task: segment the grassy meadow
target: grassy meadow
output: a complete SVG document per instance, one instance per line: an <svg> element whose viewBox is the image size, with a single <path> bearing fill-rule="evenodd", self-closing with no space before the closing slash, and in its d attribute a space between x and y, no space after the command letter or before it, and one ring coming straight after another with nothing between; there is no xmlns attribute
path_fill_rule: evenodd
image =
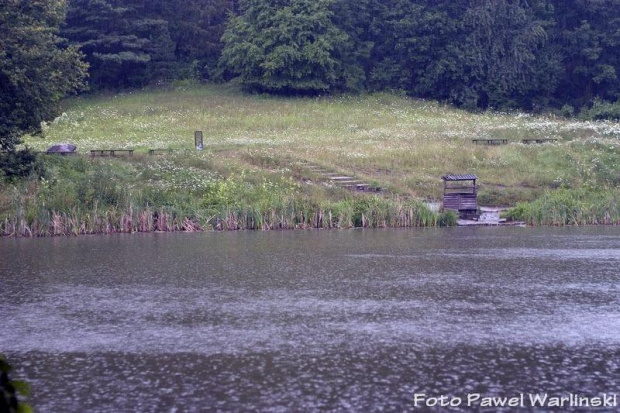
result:
<svg viewBox="0 0 620 413"><path fill-rule="evenodd" d="M618 207L600 208L578 221L540 219L531 209L542 199L556 196L575 197L571 207L585 210L589 199L604 195L603 205L613 205L620 195L620 123L571 120L514 113L471 113L433 102L414 100L393 94L304 98L288 98L244 94L231 85L206 85L108 95L83 96L65 101L64 114L45 126L45 138L26 136L25 145L40 152L57 142L75 143L83 157L41 157L48 171L44 179L2 184L0 195L0 230L6 234L37 235L124 231L334 227L443 225L454 223L454 216L431 213L420 200L440 200L442 192L441 176L447 173L475 173L480 177L480 205L518 206L511 215L534 224L619 223ZM355 193L332 186L307 165L356 177L385 190L379 194ZM89 149L136 149L133 157L88 159ZM472 138L509 139L511 144L499 146L473 145ZM193 131L204 131L205 151L193 150ZM521 139L558 139L555 144L523 145ZM176 149L172 154L148 156L148 149Z"/></svg>

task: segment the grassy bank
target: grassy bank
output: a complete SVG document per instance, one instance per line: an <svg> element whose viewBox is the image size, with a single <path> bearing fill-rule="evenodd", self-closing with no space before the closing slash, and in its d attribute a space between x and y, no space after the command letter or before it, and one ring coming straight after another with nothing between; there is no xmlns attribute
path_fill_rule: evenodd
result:
<svg viewBox="0 0 620 413"><path fill-rule="evenodd" d="M453 225L456 218L454 214L435 214L419 201L394 197L387 198L374 195L354 196L347 191L319 187L308 190L290 178L275 174L250 177L245 171L223 177L209 169L211 155L189 152L163 158L137 157L130 160L109 159L93 161L85 157L46 157L46 178L22 182L4 190L0 202L4 214L0 226L0 234L7 236L42 236L163 231L188 231L258 229L263 230L304 228L407 227Z"/></svg>
<svg viewBox="0 0 620 413"><path fill-rule="evenodd" d="M416 200L440 200L442 189L440 177L447 173L476 173L480 179L480 203L487 205L526 205L562 190L567 193L607 194L617 200L614 189L620 182L620 124L611 122L584 122L519 114L489 113L474 114L433 103L387 94L316 98L284 98L243 94L231 86L198 86L185 89L143 91L124 94L81 97L66 102L64 115L45 126L46 138L26 137L26 145L40 151L57 142L75 143L84 156L91 149L136 149L133 158L93 159L86 157L43 157L48 171L45 179L0 184L0 231L5 234L31 235L130 231L253 228L346 228L356 226L405 226L451 224L454 217L434 214ZM337 173L351 175L385 190L379 195L353 193L334 186L306 166L315 165ZM485 146L471 144L474 138L509 139L509 145ZM193 130L204 130L206 151L193 150ZM173 155L147 156L148 148L177 148ZM521 139L558 139L555 144L523 145Z"/></svg>

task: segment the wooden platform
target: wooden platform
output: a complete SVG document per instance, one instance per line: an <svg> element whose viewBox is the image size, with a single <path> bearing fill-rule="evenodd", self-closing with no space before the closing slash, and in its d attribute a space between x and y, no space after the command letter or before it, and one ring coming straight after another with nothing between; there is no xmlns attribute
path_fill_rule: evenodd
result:
<svg viewBox="0 0 620 413"><path fill-rule="evenodd" d="M171 153L175 150L173 149L149 149L148 154L151 155L157 155L167 153Z"/></svg>
<svg viewBox="0 0 620 413"><path fill-rule="evenodd" d="M466 227L471 226L513 226L522 227L526 226L524 222L520 221L508 221L500 217L500 213L506 210L506 208L480 207L481 212L480 216L474 219L459 219L457 225Z"/></svg>
<svg viewBox="0 0 620 413"><path fill-rule="evenodd" d="M133 156L134 149L106 149L102 150L98 149L96 150L90 150L90 156L93 157L98 157L109 156L114 157L118 155L123 156L121 155L126 155Z"/></svg>
<svg viewBox="0 0 620 413"><path fill-rule="evenodd" d="M552 143L557 141L557 139L546 138L544 139L523 139L522 142L524 144L537 144Z"/></svg>
<svg viewBox="0 0 620 413"><path fill-rule="evenodd" d="M479 144L492 145L501 145L508 144L508 140L506 139L472 139L472 142L477 145Z"/></svg>

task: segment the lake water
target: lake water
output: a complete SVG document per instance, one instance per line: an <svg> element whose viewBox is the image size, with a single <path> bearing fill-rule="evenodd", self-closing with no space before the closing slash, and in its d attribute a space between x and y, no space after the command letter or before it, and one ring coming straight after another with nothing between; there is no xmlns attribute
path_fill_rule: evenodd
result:
<svg viewBox="0 0 620 413"><path fill-rule="evenodd" d="M433 407L433 411L478 410L483 397L526 397L516 410L530 408L528 397L546 393L550 398L575 394L587 399L620 393L620 227L581 228L464 228L417 230L380 230L149 234L36 239L0 239L0 349L17 369L13 377L25 378L33 388L31 404L41 412L277 411L425 411L431 397L452 397L453 407ZM588 411L566 405L560 411ZM467 408L467 397L481 397ZM616 406L599 411L619 411Z"/></svg>

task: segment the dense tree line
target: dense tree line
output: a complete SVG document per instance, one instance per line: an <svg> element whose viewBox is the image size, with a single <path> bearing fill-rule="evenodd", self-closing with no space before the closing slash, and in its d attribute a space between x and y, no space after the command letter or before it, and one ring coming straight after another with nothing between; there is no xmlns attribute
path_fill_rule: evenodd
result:
<svg viewBox="0 0 620 413"><path fill-rule="evenodd" d="M95 89L104 88L140 87L152 83L164 82L176 78L196 77L207 80L217 75L217 64L223 45L221 39L228 14L234 10L233 0L69 0L69 7L62 35L84 52L91 69L90 86Z"/></svg>
<svg viewBox="0 0 620 413"><path fill-rule="evenodd" d="M27 150L16 151L15 148L24 133L37 134L41 132L42 122L53 119L58 113L58 101L68 94L81 90L87 73L87 66L82 60L82 54L74 47L67 46L65 41L58 35L59 26L64 22L65 12L65 2L61 0L3 0L0 4L0 177L5 176L10 177L28 175L35 167L35 156Z"/></svg>
<svg viewBox="0 0 620 413"><path fill-rule="evenodd" d="M315 94L335 91L402 90L413 96L437 99L470 108L519 108L531 110L561 108L568 113L597 101L617 102L620 92L618 77L620 69L620 0L179 0L69 0L69 12L63 35L84 52L91 67L91 85L96 88L137 86L180 78L237 80L251 90L274 93Z"/></svg>
<svg viewBox="0 0 620 413"><path fill-rule="evenodd" d="M13 146L24 132L35 133L40 131L42 121L48 120L55 115L55 105L60 97L67 93L79 89L86 70L86 65L81 62L81 54L74 48L64 46L61 38L57 36L58 28L64 18L63 1L27 0L5 0L0 7L0 138L0 149L5 150Z"/></svg>
<svg viewBox="0 0 620 413"><path fill-rule="evenodd" d="M89 65L90 89L127 88L187 79L238 81L249 90L285 94L314 94L345 91L401 90L412 96L435 99L469 108L517 108L535 111L554 108L568 114L595 108L599 117L620 118L620 0L147 0L71 0L63 1L41 0L4 0L0 15L1 34L0 75L2 146L8 148L23 131L36 132L40 121L52 116L57 98L78 88L85 70L78 50Z"/></svg>

